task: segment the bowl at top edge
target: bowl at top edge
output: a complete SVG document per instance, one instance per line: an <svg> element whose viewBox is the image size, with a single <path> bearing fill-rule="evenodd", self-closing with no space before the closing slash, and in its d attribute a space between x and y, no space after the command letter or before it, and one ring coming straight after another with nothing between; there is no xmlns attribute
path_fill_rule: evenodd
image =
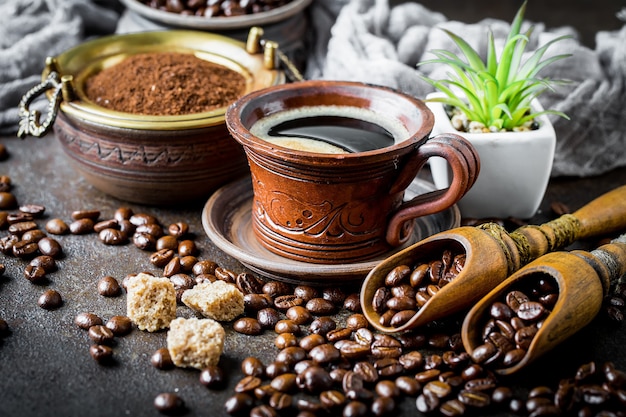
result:
<svg viewBox="0 0 626 417"><path fill-rule="evenodd" d="M248 54L244 43L224 36L198 31L161 31L109 36L83 43L55 57L52 68L46 67L42 79L54 70L65 76L71 75L72 99L61 102L53 128L64 152L75 169L93 186L106 193L121 200L148 205L176 205L206 198L217 188L237 178L250 174L243 148L230 136L225 124L225 112L228 105L208 112L165 116L144 115L114 111L98 105L88 98L84 90L85 82L90 76L135 54L165 51L191 53L202 59L224 66L243 75L246 85L243 94L285 82L283 71L265 68L262 54Z"/></svg>

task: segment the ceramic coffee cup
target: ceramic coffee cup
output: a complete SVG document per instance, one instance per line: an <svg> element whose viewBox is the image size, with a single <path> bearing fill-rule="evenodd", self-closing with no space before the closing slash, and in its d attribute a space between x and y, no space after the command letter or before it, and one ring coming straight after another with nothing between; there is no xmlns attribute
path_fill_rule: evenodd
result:
<svg viewBox="0 0 626 417"><path fill-rule="evenodd" d="M356 262L383 254L407 241L413 232L415 218L439 212L455 204L474 183L479 171L478 156L470 143L458 135L447 134L430 137L434 121L433 115L422 101L389 88L354 82L314 80L266 88L243 96L227 109L226 122L229 132L244 148L251 172L253 189L252 223L256 237L269 250L286 258L309 262L332 264ZM432 155L445 158L451 166L453 180L448 188L420 195L407 202L403 202L404 192Z"/></svg>

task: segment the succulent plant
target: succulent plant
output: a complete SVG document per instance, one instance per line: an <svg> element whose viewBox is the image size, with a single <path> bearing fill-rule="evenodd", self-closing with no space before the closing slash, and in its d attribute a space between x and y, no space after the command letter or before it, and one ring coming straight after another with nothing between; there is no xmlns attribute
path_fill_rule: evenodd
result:
<svg viewBox="0 0 626 417"><path fill-rule="evenodd" d="M516 13L501 53L497 55L493 32L489 31L487 56L485 60L462 38L449 30L443 29L459 48L463 55L440 49L430 51L436 58L424 61L417 65L432 64L444 64L449 68L448 79L435 80L423 75L424 80L443 93L444 97L433 98L428 100L441 102L457 109L463 113L468 120L481 123L490 131L515 130L530 123L541 114L554 114L569 119L564 113L554 110L546 110L539 112L533 112L531 105L532 100L564 80L553 80L541 77L537 74L546 66L571 55L565 54L544 58L545 51L552 45L571 36L558 36L535 50L527 59L523 59L534 25L525 32L521 32L527 1L525 1Z"/></svg>

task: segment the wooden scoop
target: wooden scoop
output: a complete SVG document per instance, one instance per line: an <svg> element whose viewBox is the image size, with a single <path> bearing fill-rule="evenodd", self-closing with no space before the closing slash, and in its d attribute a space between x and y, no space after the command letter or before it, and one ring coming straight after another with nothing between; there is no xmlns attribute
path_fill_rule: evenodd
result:
<svg viewBox="0 0 626 417"><path fill-rule="evenodd" d="M468 309L510 275L534 259L572 244L576 240L618 231L626 228L626 186L621 186L597 198L575 212L538 226L530 225L521 227L509 234L500 226L492 222L475 227L460 227L433 235L387 258L370 271L361 287L360 298L364 314L373 327L383 332L399 332L419 327L457 312ZM427 262L440 257L444 249L452 249L466 254L465 265L456 278L444 286L403 325L396 327L383 326L380 322L380 317L371 304L376 290L385 285L385 276L398 265L413 266L421 262Z"/></svg>
<svg viewBox="0 0 626 417"><path fill-rule="evenodd" d="M611 282L620 278L626 271L626 234L591 252L579 251L550 253L539 258L519 270L491 291L474 306L465 317L461 332L464 347L470 354L483 343L482 330L490 315L490 309L494 302L504 300L513 288L519 288L538 278L552 277L556 284L558 297L551 310L545 317L541 326L535 335L521 360L513 365L494 369L494 371L502 375L514 373L553 348L591 322L601 309L603 299L608 293Z"/></svg>

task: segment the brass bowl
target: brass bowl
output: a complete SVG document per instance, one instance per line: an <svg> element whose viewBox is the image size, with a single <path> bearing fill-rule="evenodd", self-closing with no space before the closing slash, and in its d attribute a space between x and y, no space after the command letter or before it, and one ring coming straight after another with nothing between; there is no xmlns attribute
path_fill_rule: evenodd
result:
<svg viewBox="0 0 626 417"><path fill-rule="evenodd" d="M246 158L242 148L230 135L225 124L225 113L227 106L208 112L170 116L150 116L113 111L100 106L88 99L84 90L85 81L94 74L117 63L134 54L165 51L192 53L202 59L225 66L241 74L246 80L245 93L286 82L284 73L268 64L267 57L262 53L248 53L249 45L221 35L198 31L159 31L109 36L86 42L47 61L42 84L25 95L20 106L22 115L20 136L30 133L36 136L44 135L49 130L38 121L39 115L26 109L33 97L44 90L50 101L49 124L53 124L54 131L71 163L81 175L96 188L121 200L150 205L171 205L207 198L210 193L224 184L249 173ZM59 75L60 81L46 82L54 73Z"/></svg>

